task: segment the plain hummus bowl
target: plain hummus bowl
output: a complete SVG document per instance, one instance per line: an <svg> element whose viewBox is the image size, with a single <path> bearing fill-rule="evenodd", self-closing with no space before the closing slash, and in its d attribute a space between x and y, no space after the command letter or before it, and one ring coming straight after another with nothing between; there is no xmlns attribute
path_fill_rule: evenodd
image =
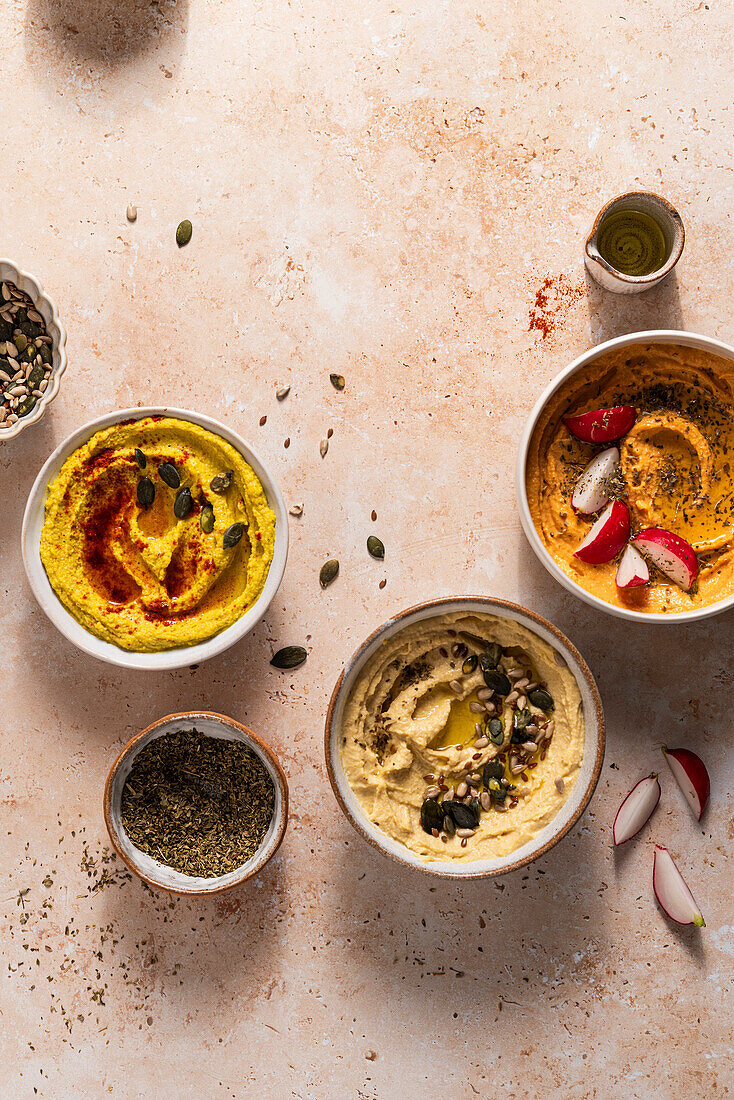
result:
<svg viewBox="0 0 734 1100"><path fill-rule="evenodd" d="M288 813L288 786L285 774L273 750L256 734L231 718L209 711L179 712L160 719L129 740L112 765L105 784L103 809L106 825L114 848L128 868L151 887L183 895L205 896L219 893L239 885L262 870L278 849L286 832ZM164 864L137 848L125 833L121 820L121 798L123 789L137 755L150 741L163 736L193 728L210 737L241 741L259 757L267 771L273 784L275 796L273 815L267 831L258 849L248 861L227 874L210 878L187 875Z"/></svg>
<svg viewBox="0 0 734 1100"><path fill-rule="evenodd" d="M550 850L572 829L588 805L598 781L604 756L605 734L601 700L592 674L576 648L555 626L535 613L514 603L483 596L459 596L433 600L410 608L390 619L369 636L348 661L333 690L327 714L325 730L325 752L327 771L337 801L350 823L365 840L395 862L430 875L458 879L486 878L519 869ZM346 703L364 666L385 641L412 624L454 612L485 613L513 620L536 634L551 646L559 663L565 663L573 674L581 693L585 730L584 749L580 772L569 797L549 824L530 841L505 856L459 863L451 861L425 861L398 841L388 836L367 817L350 785L342 764L339 742Z"/></svg>
<svg viewBox="0 0 734 1100"><path fill-rule="evenodd" d="M528 418L521 438L516 467L516 490L521 522L526 536L537 557L550 574L566 589L597 610L637 623L676 624L712 617L734 606L734 593L718 602L683 612L659 613L639 611L613 605L588 591L561 569L545 546L532 518L527 494L526 471L528 456L535 428L548 402L564 386L568 379L600 357L613 350L641 344L669 344L701 350L721 358L734 361L734 347L708 337L676 330L650 330L625 335L599 345L585 352L559 373L542 393Z"/></svg>
<svg viewBox="0 0 734 1100"><path fill-rule="evenodd" d="M99 417L71 435L53 452L40 471L29 495L22 527L22 555L27 576L35 597L48 618L66 638L83 651L108 663L132 669L166 670L179 668L204 661L226 650L250 632L262 618L280 586L285 571L288 549L288 516L283 497L270 471L250 446L228 427L206 416L187 410L164 407L144 407L122 410ZM240 452L259 478L276 519L274 554L262 593L252 606L231 626L201 643L155 652L139 652L125 650L92 634L75 619L60 601L50 583L40 556L40 538L44 520L47 489L68 457L98 431L121 421L144 418L150 416L167 416L194 423L225 439Z"/></svg>

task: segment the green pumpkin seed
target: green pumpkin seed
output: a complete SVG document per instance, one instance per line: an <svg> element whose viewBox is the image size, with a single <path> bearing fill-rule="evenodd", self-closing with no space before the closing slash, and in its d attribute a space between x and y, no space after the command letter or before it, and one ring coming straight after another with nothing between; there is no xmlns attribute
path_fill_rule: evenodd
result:
<svg viewBox="0 0 734 1100"><path fill-rule="evenodd" d="M47 365L51 364L52 360L52 354L51 349L46 343L42 344L38 350L42 360Z"/></svg>
<svg viewBox="0 0 734 1100"><path fill-rule="evenodd" d="M301 646L289 646L277 651L271 659L270 664L275 667L282 670L287 670L295 668L301 665L307 659L307 651Z"/></svg>
<svg viewBox="0 0 734 1100"><path fill-rule="evenodd" d="M516 730L523 730L532 722L532 715L530 709L526 707L522 710L515 712L513 716L513 728Z"/></svg>
<svg viewBox="0 0 734 1100"><path fill-rule="evenodd" d="M336 559L329 559L321 568L319 576L321 587L325 588L335 580L339 572L339 561Z"/></svg>
<svg viewBox="0 0 734 1100"><path fill-rule="evenodd" d="M476 828L477 820L475 813L471 808L460 801L454 800L446 801L445 799L441 805L442 813L450 815L455 825L459 828L468 828L472 829Z"/></svg>
<svg viewBox="0 0 734 1100"><path fill-rule="evenodd" d="M335 389L339 391L343 391L345 387L345 380L344 376L334 373L330 373L330 379L331 383Z"/></svg>
<svg viewBox="0 0 734 1100"><path fill-rule="evenodd" d="M504 737L504 732L501 720L497 718L491 718L488 724L488 733L491 743L497 746L503 745Z"/></svg>
<svg viewBox="0 0 734 1100"><path fill-rule="evenodd" d="M244 524L237 522L226 529L223 538L223 544L224 548L231 548L238 544L244 533Z"/></svg>
<svg viewBox="0 0 734 1100"><path fill-rule="evenodd" d="M33 410L37 402L37 398L32 394L28 394L17 407L16 412L19 418L26 416Z"/></svg>
<svg viewBox="0 0 734 1100"><path fill-rule="evenodd" d="M183 247L190 242L192 235L192 224L190 220L186 219L179 223L176 232L176 242L179 248Z"/></svg>
<svg viewBox="0 0 734 1100"><path fill-rule="evenodd" d="M504 787L498 784L498 789L491 788L490 794L493 801L503 803L507 796L507 788Z"/></svg>
<svg viewBox="0 0 734 1100"><path fill-rule="evenodd" d="M443 819L443 830L448 836L453 837L456 831L456 827L452 819L449 815L445 815Z"/></svg>
<svg viewBox="0 0 734 1100"><path fill-rule="evenodd" d="M489 789L491 780L496 782L504 776L504 766L502 762L498 760L489 760L485 765L483 773L483 782L485 787Z"/></svg>
<svg viewBox="0 0 734 1100"><path fill-rule="evenodd" d="M478 664L478 657L474 653L465 659L462 665L462 675L469 675L474 672Z"/></svg>
<svg viewBox="0 0 734 1100"><path fill-rule="evenodd" d="M480 658L480 665L483 671L492 670L496 669L503 654L502 647L497 643L489 643L486 647Z"/></svg>
<svg viewBox="0 0 734 1100"><path fill-rule="evenodd" d="M512 691L512 686L508 677L503 673L493 669L487 669L483 672L485 685L501 696L507 696Z"/></svg>
<svg viewBox="0 0 734 1100"><path fill-rule="evenodd" d="M153 504L155 497L155 486L152 480L148 477L144 477L139 480L137 488L137 499L141 506L146 508Z"/></svg>
<svg viewBox="0 0 734 1100"><path fill-rule="evenodd" d="M135 448L134 453L136 461L140 469L145 469L147 465L147 460L145 454L139 448Z"/></svg>
<svg viewBox="0 0 734 1100"><path fill-rule="evenodd" d="M20 331L14 338L14 342L18 352L22 352L26 350L28 344L28 340L26 336Z"/></svg>
<svg viewBox="0 0 734 1100"><path fill-rule="evenodd" d="M373 535L370 535L367 541L367 548L370 555L376 559L384 559L385 555L385 549L384 545L380 539Z"/></svg>
<svg viewBox="0 0 734 1100"><path fill-rule="evenodd" d="M44 370L42 365L34 365L27 380L27 384L29 391L31 391L37 388L44 377Z"/></svg>
<svg viewBox="0 0 734 1100"><path fill-rule="evenodd" d="M421 826L426 833L432 833L433 829L441 830L443 823L445 802L442 806L434 798L429 798L424 800L421 807Z"/></svg>
<svg viewBox="0 0 734 1100"><path fill-rule="evenodd" d="M529 693L528 698L533 705L544 711L549 711L554 709L554 701L549 692L542 688L538 688Z"/></svg>
<svg viewBox="0 0 734 1100"><path fill-rule="evenodd" d="M158 473L161 478L170 488L175 489L179 488L181 481L178 472L173 464L169 462L164 462L158 466Z"/></svg>
<svg viewBox="0 0 734 1100"><path fill-rule="evenodd" d="M214 476L210 484L210 488L214 493L221 494L225 493L230 486L233 476L233 471L231 470Z"/></svg>
<svg viewBox="0 0 734 1100"><path fill-rule="evenodd" d="M211 505L204 505L200 514L200 529L206 534L210 534L213 532L215 524L215 518L214 511Z"/></svg>
<svg viewBox="0 0 734 1100"><path fill-rule="evenodd" d="M177 494L174 504L174 515L181 520L185 519L188 515L193 505L192 493L188 487L183 487Z"/></svg>

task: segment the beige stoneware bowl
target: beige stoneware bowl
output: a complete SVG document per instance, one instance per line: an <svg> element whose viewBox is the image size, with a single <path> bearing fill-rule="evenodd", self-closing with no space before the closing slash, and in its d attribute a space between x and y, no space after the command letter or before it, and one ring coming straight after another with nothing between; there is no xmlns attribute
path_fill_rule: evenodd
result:
<svg viewBox="0 0 734 1100"><path fill-rule="evenodd" d="M521 439L516 466L516 490L521 522L526 536L537 557L552 576L566 589L597 610L637 623L676 624L712 617L734 607L734 594L718 602L688 611L668 614L641 612L612 605L585 589L562 570L545 547L532 519L526 489L526 468L529 449L535 427L546 405L569 378L609 351L633 345L647 343L670 344L707 351L716 356L734 361L734 347L706 336L675 330L650 330L625 335L601 344L582 354L558 374L542 393L526 422Z"/></svg>
<svg viewBox="0 0 734 1100"><path fill-rule="evenodd" d="M288 786L285 774L273 750L252 731L232 719L214 712L193 711L178 713L159 719L129 741L112 765L104 789L104 817L113 847L129 869L151 887L183 895L205 896L219 893L237 886L261 871L277 851L286 832L288 813ZM151 741L167 734L193 728L210 737L240 741L249 747L262 761L273 783L275 794L274 813L268 830L260 846L248 862L225 875L209 878L189 876L171 868L138 849L130 840L122 827L120 809L122 790L138 753Z"/></svg>
<svg viewBox="0 0 734 1100"><path fill-rule="evenodd" d="M17 267L10 259L0 259L0 282L9 281L13 283L30 296L38 313L43 317L48 334L52 339L52 368L47 389L30 413L8 428L0 429L0 443L16 438L24 429L40 420L59 391L62 376L67 366L66 343L66 332L59 318L55 304L44 292L40 283L35 277Z"/></svg>
<svg viewBox="0 0 734 1100"><path fill-rule="evenodd" d="M71 435L53 452L37 476L26 505L22 530L22 555L27 576L36 599L50 620L64 636L81 650L108 663L128 668L160 671L183 667L206 660L226 650L250 632L265 614L282 581L288 555L288 518L285 503L275 480L265 464L245 441L228 427L206 416L187 410L163 407L142 407L113 412L97 418ZM121 421L163 415L173 417L196 424L227 440L240 452L258 476L276 518L274 555L263 591L253 605L231 626L201 643L152 653L127 651L90 633L66 609L53 590L40 557L40 538L43 525L47 489L68 456L100 430Z"/></svg>
<svg viewBox="0 0 734 1100"><path fill-rule="evenodd" d="M370 635L348 661L333 690L327 714L325 730L325 752L327 771L337 801L350 823L367 842L397 863L433 876L457 879L487 878L519 869L550 850L571 830L586 809L598 782L604 757L605 733L601 700L593 676L577 649L560 631L544 618L519 605L491 597L464 596L438 599L414 606L394 616ZM490 614L518 622L542 638L553 648L558 660L566 663L576 679L581 695L585 725L585 745L580 773L571 793L555 818L530 842L503 857L456 864L450 861L425 862L399 842L389 837L368 819L350 785L342 766L339 743L345 704L365 664L387 639L414 623L444 614L462 611Z"/></svg>

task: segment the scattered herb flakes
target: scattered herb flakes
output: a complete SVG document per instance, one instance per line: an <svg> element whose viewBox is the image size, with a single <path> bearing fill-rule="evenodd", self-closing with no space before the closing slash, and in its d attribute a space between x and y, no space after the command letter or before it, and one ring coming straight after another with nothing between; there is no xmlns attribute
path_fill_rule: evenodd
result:
<svg viewBox="0 0 734 1100"><path fill-rule="evenodd" d="M192 729L167 734L148 743L137 755L123 789L121 801L121 823L130 840L142 851L184 874L212 878L229 872L249 861L261 844L274 813L275 795L272 780L258 755L242 742L210 737Z"/></svg>

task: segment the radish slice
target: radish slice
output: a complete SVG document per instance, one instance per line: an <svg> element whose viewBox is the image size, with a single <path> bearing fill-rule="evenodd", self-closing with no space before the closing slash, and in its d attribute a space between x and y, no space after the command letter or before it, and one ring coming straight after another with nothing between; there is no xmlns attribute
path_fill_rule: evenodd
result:
<svg viewBox="0 0 734 1100"><path fill-rule="evenodd" d="M662 746L662 751L675 779L684 795L696 818L700 821L709 799L710 793L710 780L708 772L704 763L695 753L685 748L668 750L666 746Z"/></svg>
<svg viewBox="0 0 734 1100"><path fill-rule="evenodd" d="M592 514L597 512L609 501L609 483L620 460L620 453L618 448L614 446L606 449L594 457L579 477L572 496L572 505L575 510L583 514Z"/></svg>
<svg viewBox="0 0 734 1100"><path fill-rule="evenodd" d="M690 890L667 849L655 844L653 874L653 888L658 902L664 911L672 920L684 925L694 924L699 927L705 926L705 921L697 904Z"/></svg>
<svg viewBox="0 0 734 1100"><path fill-rule="evenodd" d="M570 432L580 440L591 443L600 443L611 442L619 439L629 431L634 424L637 416L636 409L631 406L617 406L591 411L583 414L564 417L564 423Z"/></svg>
<svg viewBox="0 0 734 1100"><path fill-rule="evenodd" d="M593 564L601 564L612 560L623 548L629 536L630 523L629 510L623 502L617 500L608 505L574 553L580 560Z"/></svg>
<svg viewBox="0 0 734 1100"><path fill-rule="evenodd" d="M633 544L646 554L667 577L687 592L698 576L699 567L696 553L688 542L672 532L662 528L653 527L642 531L632 540Z"/></svg>
<svg viewBox="0 0 734 1100"><path fill-rule="evenodd" d="M613 824L613 836L615 846L621 845L636 835L648 820L657 806L661 795L661 790L657 775L653 773L642 780L633 788L622 803L618 811Z"/></svg>
<svg viewBox="0 0 734 1100"><path fill-rule="evenodd" d="M624 589L635 587L647 584L650 578L649 568L643 557L632 545L628 545L623 554L616 573L616 584L619 588Z"/></svg>

